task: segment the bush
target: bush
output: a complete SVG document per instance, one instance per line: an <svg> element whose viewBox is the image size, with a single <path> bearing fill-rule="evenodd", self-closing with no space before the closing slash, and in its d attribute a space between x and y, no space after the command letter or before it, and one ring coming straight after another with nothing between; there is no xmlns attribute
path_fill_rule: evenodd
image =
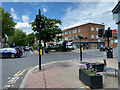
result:
<svg viewBox="0 0 120 90"><path fill-rule="evenodd" d="M40 48L37 46L36 46L32 49L37 50Z"/></svg>

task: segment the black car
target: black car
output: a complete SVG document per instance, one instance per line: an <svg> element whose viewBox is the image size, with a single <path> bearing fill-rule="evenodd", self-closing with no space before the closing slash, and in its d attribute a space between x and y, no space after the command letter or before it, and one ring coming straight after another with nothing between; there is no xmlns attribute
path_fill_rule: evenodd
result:
<svg viewBox="0 0 120 90"><path fill-rule="evenodd" d="M104 46L102 47L100 47L100 51L105 51L109 49L112 49L112 47Z"/></svg>

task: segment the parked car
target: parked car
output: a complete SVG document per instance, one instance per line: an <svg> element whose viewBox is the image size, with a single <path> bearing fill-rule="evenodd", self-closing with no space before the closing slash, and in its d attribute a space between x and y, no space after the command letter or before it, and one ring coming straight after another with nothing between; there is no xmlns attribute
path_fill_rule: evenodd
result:
<svg viewBox="0 0 120 90"><path fill-rule="evenodd" d="M109 49L112 49L112 47L104 46L102 47L100 47L100 51L105 51Z"/></svg>
<svg viewBox="0 0 120 90"><path fill-rule="evenodd" d="M25 46L25 51L28 51L32 49L28 46Z"/></svg>
<svg viewBox="0 0 120 90"><path fill-rule="evenodd" d="M10 58L20 57L21 56L21 52L16 48L2 48L4 49L0 49L0 57L12 57Z"/></svg>
<svg viewBox="0 0 120 90"><path fill-rule="evenodd" d="M71 48L69 49L74 50L74 47L71 45L66 45L66 48Z"/></svg>

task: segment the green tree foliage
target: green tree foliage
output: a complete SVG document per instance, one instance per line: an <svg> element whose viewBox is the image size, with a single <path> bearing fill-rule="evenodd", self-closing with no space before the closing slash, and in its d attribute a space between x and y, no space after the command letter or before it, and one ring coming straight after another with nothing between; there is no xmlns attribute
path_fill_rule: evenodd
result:
<svg viewBox="0 0 120 90"><path fill-rule="evenodd" d="M56 34L58 34L62 33L62 32L58 25L61 25L62 24L61 20L54 18L56 19L51 19L46 17L46 16L43 15L41 16L42 18L45 22L45 28L42 28L41 31L41 40L45 41L44 42L44 46L46 47L46 42L53 41L54 41L55 38L57 38ZM35 26L36 21L34 20L35 21L31 22L32 29L34 32L39 32L36 28L36 24ZM38 40L38 35L39 37L38 33L36 33L36 35ZM59 36L58 38L60 38Z"/></svg>
<svg viewBox="0 0 120 90"><path fill-rule="evenodd" d="M26 42L26 33L19 29L15 29L15 31L14 35L9 37L8 40L9 45L12 46L14 42L15 44L15 46L25 46Z"/></svg>
<svg viewBox="0 0 120 90"><path fill-rule="evenodd" d="M34 33L30 33L32 34L28 34L26 40L26 45L29 45L27 44L32 45L33 45L33 41L35 36Z"/></svg>
<svg viewBox="0 0 120 90"><path fill-rule="evenodd" d="M14 28L16 24L13 20L13 18L12 18L10 13L6 11L6 13L2 7L0 7L0 11L2 11L2 13L0 13L0 22L2 22L2 37L4 38L5 37L4 34L8 34L6 35L10 36L14 34Z"/></svg>

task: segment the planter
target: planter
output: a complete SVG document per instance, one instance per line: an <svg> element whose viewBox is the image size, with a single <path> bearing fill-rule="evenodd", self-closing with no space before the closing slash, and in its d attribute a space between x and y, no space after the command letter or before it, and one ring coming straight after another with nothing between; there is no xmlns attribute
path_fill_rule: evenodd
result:
<svg viewBox="0 0 120 90"><path fill-rule="evenodd" d="M88 63L86 64L88 69L89 67L90 69L90 65L91 65L93 69L97 72L103 72L104 68L104 64L102 63L98 64L100 63Z"/></svg>
<svg viewBox="0 0 120 90"><path fill-rule="evenodd" d="M102 88L103 86L102 79L102 75L98 74L97 76L91 76L84 72L83 70L79 69L79 80L81 81L86 85L93 89Z"/></svg>
<svg viewBox="0 0 120 90"><path fill-rule="evenodd" d="M98 65L93 64L92 67L92 69L93 67L95 71L95 68L97 72L103 72L104 68L104 64L96 64Z"/></svg>

